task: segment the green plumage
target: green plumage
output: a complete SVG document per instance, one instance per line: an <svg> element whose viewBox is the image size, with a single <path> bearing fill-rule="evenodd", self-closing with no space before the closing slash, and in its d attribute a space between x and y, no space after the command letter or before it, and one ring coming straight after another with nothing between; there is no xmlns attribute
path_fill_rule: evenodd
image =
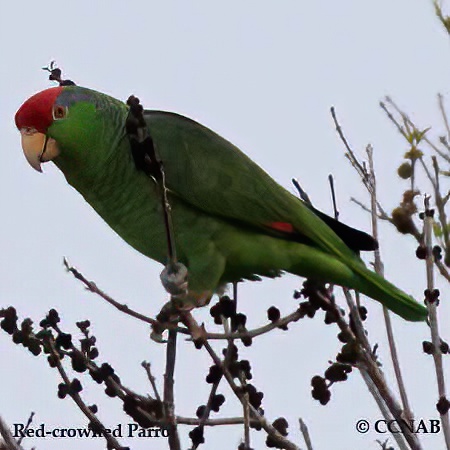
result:
<svg viewBox="0 0 450 450"><path fill-rule="evenodd" d="M176 247L179 258L189 269L189 288L196 291L217 289L221 284L257 275L275 276L284 271L355 289L381 302L391 310L408 320L425 320L427 310L412 298L364 266L360 258L306 205L279 185L264 171L233 145L202 125L176 114L148 110L146 120L159 157L163 161L172 209ZM58 142L61 152L54 162L64 173L68 181L118 234L138 251L163 264L167 263L167 244L159 198L154 182L135 168L124 126L128 111L124 104L103 94L80 87L66 87L55 103L68 107L68 118L56 121L48 128L48 135ZM290 223L298 235L296 240L268 228L273 221Z"/></svg>

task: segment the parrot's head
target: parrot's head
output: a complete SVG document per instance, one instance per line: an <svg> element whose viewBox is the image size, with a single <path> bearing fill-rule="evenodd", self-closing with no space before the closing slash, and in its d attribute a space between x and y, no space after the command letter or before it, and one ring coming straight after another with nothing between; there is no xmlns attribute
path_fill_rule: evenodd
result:
<svg viewBox="0 0 450 450"><path fill-rule="evenodd" d="M34 95L24 102L15 115L15 123L21 134L23 151L27 160L32 167L41 173L41 163L53 160L61 168L69 166L81 170L95 166L108 158L111 147L106 141L113 136L116 140L118 136L117 131L120 135L125 133L123 126L127 112L127 108L125 104L111 97L89 89L77 86L60 86L47 89ZM114 126L120 128L115 131Z"/></svg>

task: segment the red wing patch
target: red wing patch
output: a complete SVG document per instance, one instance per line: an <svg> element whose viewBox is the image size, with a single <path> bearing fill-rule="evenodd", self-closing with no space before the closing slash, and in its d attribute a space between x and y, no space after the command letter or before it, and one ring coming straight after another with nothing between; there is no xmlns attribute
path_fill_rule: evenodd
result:
<svg viewBox="0 0 450 450"><path fill-rule="evenodd" d="M282 222L273 222L268 224L269 227L277 231L279 231L285 233L295 233L295 229L294 228L290 223Z"/></svg>

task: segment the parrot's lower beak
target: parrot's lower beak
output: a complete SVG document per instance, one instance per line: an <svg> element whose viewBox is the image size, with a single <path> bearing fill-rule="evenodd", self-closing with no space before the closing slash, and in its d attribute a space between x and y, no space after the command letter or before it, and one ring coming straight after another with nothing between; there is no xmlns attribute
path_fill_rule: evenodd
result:
<svg viewBox="0 0 450 450"><path fill-rule="evenodd" d="M42 162L46 162L51 160L58 156L60 152L57 144L55 140L42 133L36 131L31 133L26 130L21 131L22 148L28 162L33 168L39 172L42 172L41 165Z"/></svg>

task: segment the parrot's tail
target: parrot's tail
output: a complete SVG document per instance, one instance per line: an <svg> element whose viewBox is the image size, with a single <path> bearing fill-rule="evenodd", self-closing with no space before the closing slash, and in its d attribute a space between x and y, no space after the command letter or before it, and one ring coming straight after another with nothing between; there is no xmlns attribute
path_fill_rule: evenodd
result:
<svg viewBox="0 0 450 450"><path fill-rule="evenodd" d="M361 260L355 260L351 266L324 252L302 244L299 244L285 248L289 254L289 268L283 268L289 272L305 277L335 284L356 290L380 302L390 310L409 321L422 321L426 320L428 312L426 308L409 295L402 291L379 275L367 269Z"/></svg>
<svg viewBox="0 0 450 450"><path fill-rule="evenodd" d="M358 272L355 285L352 288L380 302L388 309L409 321L422 321L426 320L428 313L426 307L417 302L414 298L410 296L398 288L376 273L362 267Z"/></svg>

